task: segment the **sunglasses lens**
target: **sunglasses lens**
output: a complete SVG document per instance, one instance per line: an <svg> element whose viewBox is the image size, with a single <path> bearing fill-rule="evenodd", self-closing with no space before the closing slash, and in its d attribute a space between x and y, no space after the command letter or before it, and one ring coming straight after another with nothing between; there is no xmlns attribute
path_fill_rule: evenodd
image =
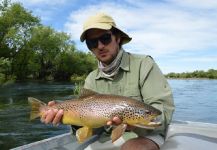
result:
<svg viewBox="0 0 217 150"><path fill-rule="evenodd" d="M89 40L86 40L86 44L88 48L88 49L92 50L91 49L99 47L98 46L98 39L93 39Z"/></svg>
<svg viewBox="0 0 217 150"><path fill-rule="evenodd" d="M99 39L102 44L107 45L111 42L111 34L107 33L107 34L102 35Z"/></svg>
<svg viewBox="0 0 217 150"><path fill-rule="evenodd" d="M103 34L103 35L99 37L94 39L90 39L88 40L87 38L86 43L86 44L89 50L90 49L91 51L91 49L99 47L98 46L98 41L100 41L103 45L107 45L111 42L112 38L111 40L111 34L109 33L105 33L107 34Z"/></svg>

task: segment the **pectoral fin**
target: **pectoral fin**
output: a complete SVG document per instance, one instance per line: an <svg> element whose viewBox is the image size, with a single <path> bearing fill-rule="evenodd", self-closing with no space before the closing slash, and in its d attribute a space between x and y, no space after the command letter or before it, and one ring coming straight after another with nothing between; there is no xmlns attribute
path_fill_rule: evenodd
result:
<svg viewBox="0 0 217 150"><path fill-rule="evenodd" d="M87 139L92 136L92 132L94 132L91 130L93 129L85 126L81 128L79 128L76 132L76 137L79 143L81 143L85 141Z"/></svg>
<svg viewBox="0 0 217 150"><path fill-rule="evenodd" d="M127 127L127 124L122 124L118 125L115 129L114 128L111 135L112 143L114 142L122 136L125 131Z"/></svg>

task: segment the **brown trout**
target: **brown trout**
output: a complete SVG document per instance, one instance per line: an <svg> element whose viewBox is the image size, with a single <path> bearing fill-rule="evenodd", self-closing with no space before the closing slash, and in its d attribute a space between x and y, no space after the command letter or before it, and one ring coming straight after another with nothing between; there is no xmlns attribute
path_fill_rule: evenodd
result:
<svg viewBox="0 0 217 150"><path fill-rule="evenodd" d="M106 123L114 117L118 117L122 120L122 124L121 124L114 128L111 134L112 143L113 142L123 135L128 125L149 129L153 129L160 126L162 124L156 119L162 112L153 107L137 100L130 98L122 96L113 95L105 94L100 94L90 90L82 89L79 99L68 100L61 103L58 103L51 107L40 101L34 98L30 97L29 96L28 100L32 108L30 116L30 120L37 118L42 116L44 112L52 108L57 109L62 109L64 112L61 122L64 124L81 126L83 126L76 131L76 138L80 143L92 136L93 128L98 128L106 125Z"/></svg>

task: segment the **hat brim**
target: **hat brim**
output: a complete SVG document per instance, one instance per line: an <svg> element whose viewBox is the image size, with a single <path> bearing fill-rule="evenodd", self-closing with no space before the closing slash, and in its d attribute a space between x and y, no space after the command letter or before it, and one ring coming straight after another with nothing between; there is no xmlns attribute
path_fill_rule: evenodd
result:
<svg viewBox="0 0 217 150"><path fill-rule="evenodd" d="M112 25L103 23L96 23L98 24L94 24L90 26L84 30L80 37L81 42L83 42L86 38L86 32L90 29L95 29L110 30L112 27Z"/></svg>
<svg viewBox="0 0 217 150"><path fill-rule="evenodd" d="M125 44L131 41L132 39L133 38L129 37L130 36L118 28L111 25L107 23L106 24L104 23L98 23L93 25L92 25L85 29L81 35L80 37L80 41L83 42L86 38L86 32L91 29L96 29L109 30L113 27L117 29L121 34L122 40L122 44Z"/></svg>
<svg viewBox="0 0 217 150"><path fill-rule="evenodd" d="M132 39L133 38L129 37L129 35L124 32L123 31L116 27L113 28L115 28L121 33L122 43L123 44L125 44L131 41Z"/></svg>

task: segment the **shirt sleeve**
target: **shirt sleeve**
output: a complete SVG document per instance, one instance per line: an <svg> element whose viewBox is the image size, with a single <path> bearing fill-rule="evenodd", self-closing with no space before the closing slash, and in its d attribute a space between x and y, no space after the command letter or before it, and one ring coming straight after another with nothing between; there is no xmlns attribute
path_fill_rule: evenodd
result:
<svg viewBox="0 0 217 150"><path fill-rule="evenodd" d="M138 135L145 134L152 132L158 133L164 136L165 136L166 130L169 123L171 122L172 116L174 109L174 104L173 100L172 91L166 79L161 71L158 66L150 56L149 56L141 63L140 74L140 91L144 102L158 109L162 112L161 118L162 126L160 127L150 131L146 131L146 133L141 132L141 130L136 132Z"/></svg>
<svg viewBox="0 0 217 150"><path fill-rule="evenodd" d="M96 85L95 81L96 83L95 79L96 75L96 70L95 70L92 72L86 77L84 85L84 88L94 90L92 91L97 91L96 89Z"/></svg>

